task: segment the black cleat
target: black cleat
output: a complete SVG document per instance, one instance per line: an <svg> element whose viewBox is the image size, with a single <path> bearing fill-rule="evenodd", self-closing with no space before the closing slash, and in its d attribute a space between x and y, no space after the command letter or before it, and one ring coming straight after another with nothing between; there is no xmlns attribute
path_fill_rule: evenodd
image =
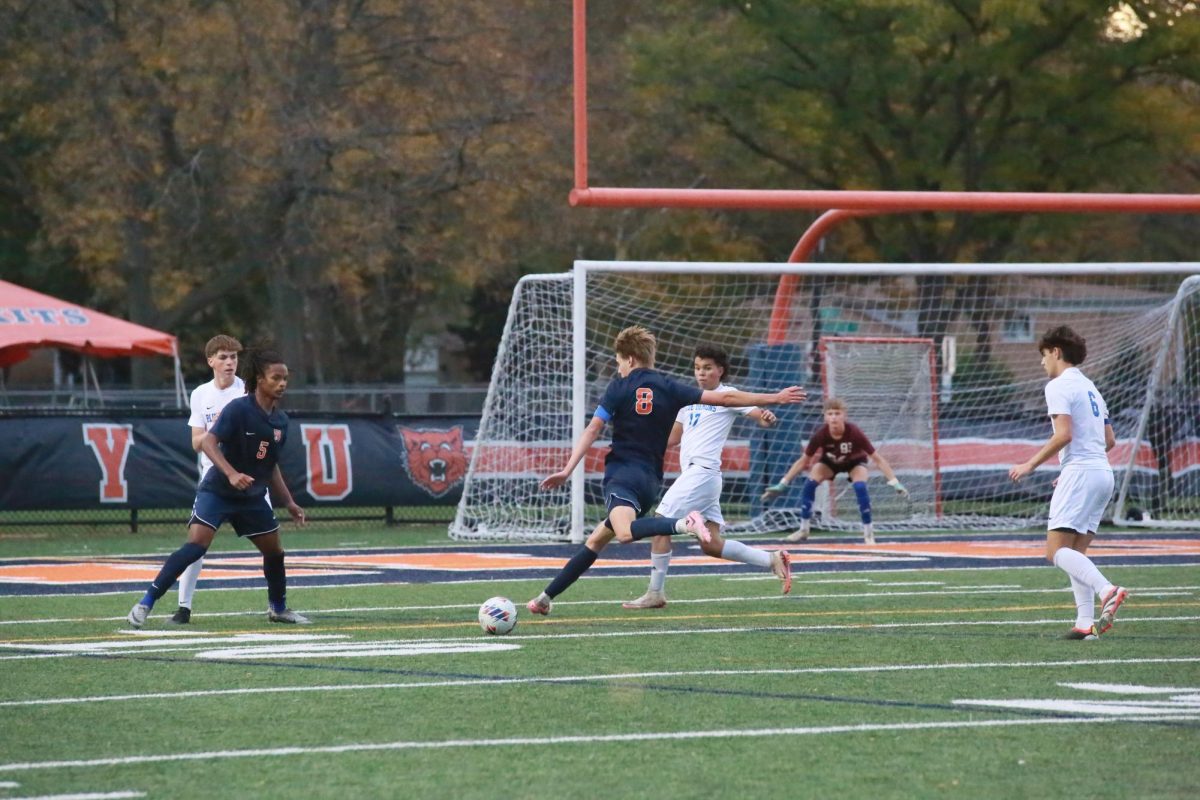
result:
<svg viewBox="0 0 1200 800"><path fill-rule="evenodd" d="M190 623L191 609L186 607L180 606L171 617L169 621L172 623L181 625Z"/></svg>

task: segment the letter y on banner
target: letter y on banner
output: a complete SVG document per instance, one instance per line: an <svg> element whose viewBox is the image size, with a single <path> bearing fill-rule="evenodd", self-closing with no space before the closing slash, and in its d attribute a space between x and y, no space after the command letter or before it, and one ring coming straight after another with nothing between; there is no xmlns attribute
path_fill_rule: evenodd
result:
<svg viewBox="0 0 1200 800"><path fill-rule="evenodd" d="M129 453L134 441L131 424L122 425L107 423L84 423L82 427L84 443L92 449L102 471L102 476L99 486L99 500L103 503L128 503L128 485L125 475L125 469Z"/></svg>

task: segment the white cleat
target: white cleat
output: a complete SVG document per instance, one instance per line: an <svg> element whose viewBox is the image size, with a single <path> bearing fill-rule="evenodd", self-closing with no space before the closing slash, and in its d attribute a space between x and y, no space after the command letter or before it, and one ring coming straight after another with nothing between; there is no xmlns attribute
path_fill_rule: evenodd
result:
<svg viewBox="0 0 1200 800"><path fill-rule="evenodd" d="M811 520L802 520L799 529L786 537L785 540L789 542L801 542L807 540L810 534L811 528Z"/></svg>
<svg viewBox="0 0 1200 800"><path fill-rule="evenodd" d="M703 543L707 543L711 541L711 534L707 528L706 521L699 511L691 511L685 518L685 527L688 533L696 538Z"/></svg>
<svg viewBox="0 0 1200 800"><path fill-rule="evenodd" d="M875 537L873 529L873 524L869 523L863 524L863 539L865 544L870 545L875 545L876 543Z"/></svg>
<svg viewBox="0 0 1200 800"><path fill-rule="evenodd" d="M134 628L141 629L148 617L151 610L150 606L140 603L135 604L129 613L127 619L128 623Z"/></svg>
<svg viewBox="0 0 1200 800"><path fill-rule="evenodd" d="M667 604L664 591L647 590L645 594L635 600L623 603L621 607L631 610L664 608Z"/></svg>
<svg viewBox="0 0 1200 800"><path fill-rule="evenodd" d="M276 612L269 608L268 611L268 621L275 623L306 625L312 624L308 618L296 612L289 608L281 612Z"/></svg>

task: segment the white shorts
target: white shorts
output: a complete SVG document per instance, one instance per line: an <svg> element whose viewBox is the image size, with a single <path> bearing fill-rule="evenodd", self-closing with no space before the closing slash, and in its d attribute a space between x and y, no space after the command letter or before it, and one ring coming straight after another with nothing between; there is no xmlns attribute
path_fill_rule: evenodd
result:
<svg viewBox="0 0 1200 800"><path fill-rule="evenodd" d="M1114 484L1114 476L1111 470L1091 468L1079 469L1068 467L1062 470L1051 500L1047 530L1065 528L1081 533L1093 533L1097 531L1102 515L1112 495Z"/></svg>
<svg viewBox="0 0 1200 800"><path fill-rule="evenodd" d="M699 511L706 519L723 527L724 521L720 507L720 499L723 481L721 471L697 466L690 466L681 473L662 498L656 509L656 513L661 516L679 518L694 510Z"/></svg>

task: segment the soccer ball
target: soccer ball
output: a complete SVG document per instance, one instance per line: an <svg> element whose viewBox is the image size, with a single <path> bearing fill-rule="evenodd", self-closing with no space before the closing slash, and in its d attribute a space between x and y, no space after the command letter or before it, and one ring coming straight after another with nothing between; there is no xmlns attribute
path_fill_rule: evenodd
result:
<svg viewBox="0 0 1200 800"><path fill-rule="evenodd" d="M517 620L517 610L512 601L504 597L497 596L489 599L483 603L479 609L478 618L481 627L487 634L501 635L509 633L515 627Z"/></svg>

